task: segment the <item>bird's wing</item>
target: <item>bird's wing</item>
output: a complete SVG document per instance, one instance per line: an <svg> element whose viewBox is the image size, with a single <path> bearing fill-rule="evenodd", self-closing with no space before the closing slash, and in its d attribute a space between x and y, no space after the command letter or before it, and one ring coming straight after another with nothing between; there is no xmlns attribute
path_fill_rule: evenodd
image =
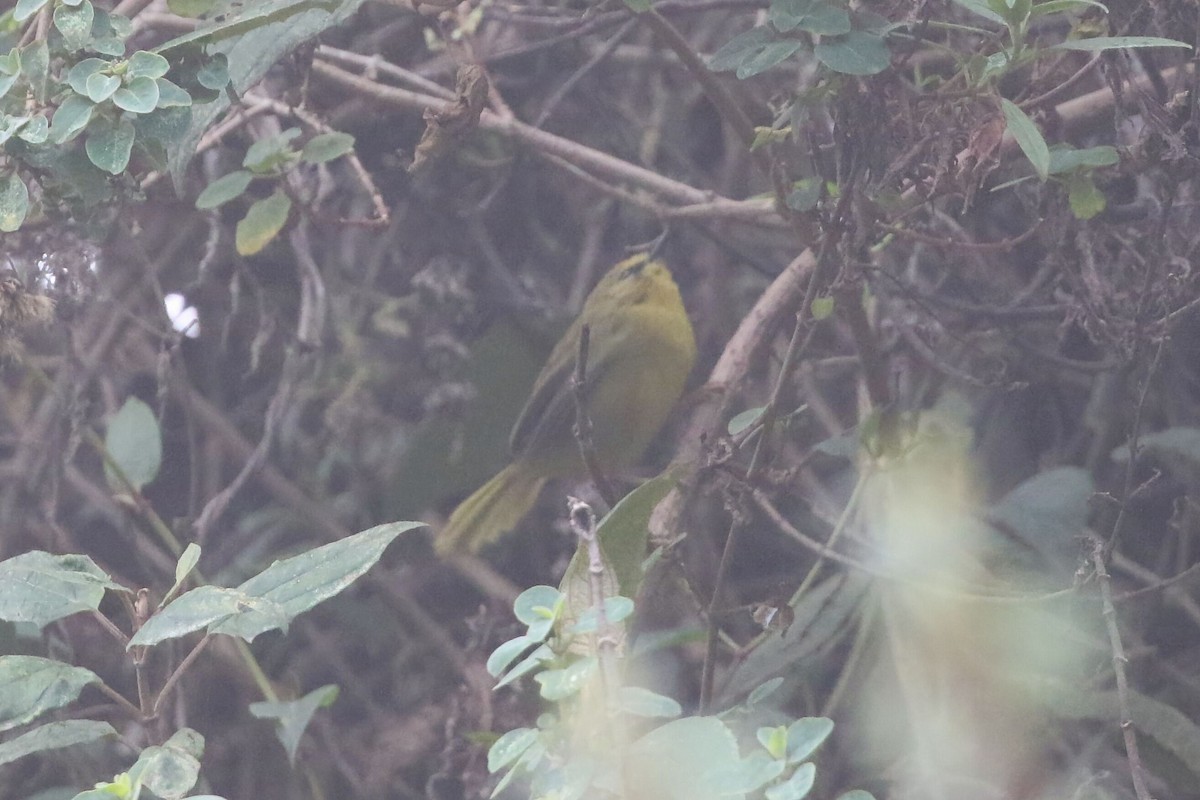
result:
<svg viewBox="0 0 1200 800"><path fill-rule="evenodd" d="M576 414L573 384L582 322L577 318L556 345L536 381L526 404L513 428L510 438L510 446L514 455L523 455L536 442L569 436ZM589 346L586 380L589 389L602 380L618 347L623 327L620 314L604 317L590 323Z"/></svg>

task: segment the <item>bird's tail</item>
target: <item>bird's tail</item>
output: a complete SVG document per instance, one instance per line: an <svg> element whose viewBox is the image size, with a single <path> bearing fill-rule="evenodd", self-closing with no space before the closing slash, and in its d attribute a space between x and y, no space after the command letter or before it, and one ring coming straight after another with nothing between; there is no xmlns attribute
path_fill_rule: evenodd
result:
<svg viewBox="0 0 1200 800"><path fill-rule="evenodd" d="M435 539L435 548L440 555L475 551L514 527L533 505L547 479L534 474L524 465L518 462L509 465L472 494L457 507Z"/></svg>

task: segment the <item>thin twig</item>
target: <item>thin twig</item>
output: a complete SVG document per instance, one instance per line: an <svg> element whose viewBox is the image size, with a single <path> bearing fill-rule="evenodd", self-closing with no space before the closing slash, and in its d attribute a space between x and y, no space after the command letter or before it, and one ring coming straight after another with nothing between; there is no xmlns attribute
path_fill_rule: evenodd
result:
<svg viewBox="0 0 1200 800"><path fill-rule="evenodd" d="M1127 661L1116 619L1116 614L1109 575L1106 569L1105 561L1107 548L1104 540L1099 537L1092 537L1092 562L1100 588L1103 614L1110 643L1120 718L1120 726L1126 750L1134 790L1138 800L1153 800L1146 784L1146 773L1140 757L1137 740L1130 711L1129 688L1125 668Z"/></svg>
<svg viewBox="0 0 1200 800"><path fill-rule="evenodd" d="M504 135L541 153L559 156L581 168L610 180L624 182L653 193L669 202L684 205L703 205L723 200L731 204L735 202L663 176L654 171L631 163L605 153L512 119L505 119L485 109L479 120L480 129ZM313 65L314 74L374 98L387 105L421 112L429 108L441 111L448 103L439 98L405 89L384 85L329 64L318 62ZM774 210L764 209L756 218L748 214L741 219L765 227L779 227L780 221Z"/></svg>
<svg viewBox="0 0 1200 800"><path fill-rule="evenodd" d="M721 117L732 129L742 144L748 147L753 143L755 133L753 124L733 93L728 90L708 67L678 30L661 14L654 9L638 15L638 19L643 20L679 58L692 76L700 85L705 95L718 111Z"/></svg>
<svg viewBox="0 0 1200 800"><path fill-rule="evenodd" d="M714 580L714 588L708 611L708 629L705 658L702 668L700 700L701 712L707 711L712 701L715 676L715 665L719 639L718 615L722 589L731 565L742 520L736 511L732 518ZM762 430L746 473L745 483L751 486L766 458L772 433L777 416L777 409L787 377L800 356L801 345L810 315L803 307L796 316L796 320L785 356L780 368L772 394L764 410L761 423ZM820 272L819 268L812 273L812 280L816 279Z"/></svg>
<svg viewBox="0 0 1200 800"><path fill-rule="evenodd" d="M1138 452L1143 413L1150 385L1155 375L1167 341L1163 338L1159 340L1154 357L1148 368L1135 409L1128 442L1129 454L1125 467L1121 502L1106 547L1106 552L1110 554L1116 549L1123 531L1129 503L1133 490L1134 474Z"/></svg>
<svg viewBox="0 0 1200 800"><path fill-rule="evenodd" d="M575 370L572 385L576 413L573 431L584 466L601 496L611 509L620 498L598 464L592 435L593 429L591 419L587 409L587 364L589 352L590 326L584 323L580 330L580 337Z"/></svg>
<svg viewBox="0 0 1200 800"><path fill-rule="evenodd" d="M586 503L574 497L568 497L568 519L573 532L586 549L588 560L588 578L591 608L597 613L596 651L601 667L602 684L605 695L604 708L609 708L615 692L619 687L619 679L617 669L617 641L606 616L604 582L605 566L596 530L596 517L592 508Z"/></svg>
<svg viewBox="0 0 1200 800"><path fill-rule="evenodd" d="M154 703L151 716L156 718L161 710L162 705L184 673L195 660L211 640L212 634L206 633L174 670L162 687Z"/></svg>
<svg viewBox="0 0 1200 800"><path fill-rule="evenodd" d="M539 128L543 126L560 103L573 88L594 68L611 55L637 24L637 19L630 19L620 28L613 35L607 42L570 76L566 79L544 103L541 111L534 122L534 126Z"/></svg>

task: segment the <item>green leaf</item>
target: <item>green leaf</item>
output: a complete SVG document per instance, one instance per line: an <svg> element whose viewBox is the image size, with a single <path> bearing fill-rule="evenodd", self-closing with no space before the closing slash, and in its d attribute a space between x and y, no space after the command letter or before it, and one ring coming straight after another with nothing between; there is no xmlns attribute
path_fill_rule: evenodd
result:
<svg viewBox="0 0 1200 800"><path fill-rule="evenodd" d="M107 453L137 491L157 478L162 458L162 444L160 428L153 412L146 403L135 397L129 397L109 423L105 441ZM106 477L111 488L117 492L124 492L129 490L112 469L106 465Z"/></svg>
<svg viewBox="0 0 1200 800"><path fill-rule="evenodd" d="M125 591L116 584L88 557L80 555L67 555L57 556L41 551L31 551L0 562L0 619L12 622L29 622L41 628L55 621L79 612L97 610L106 589Z"/></svg>
<svg viewBox="0 0 1200 800"><path fill-rule="evenodd" d="M21 129L18 133L19 138L31 144L41 144L47 140L49 133L49 123L44 114L38 113L29 120Z"/></svg>
<svg viewBox="0 0 1200 800"><path fill-rule="evenodd" d="M731 418L727 425L727 432L732 436L736 436L744 431L759 421L765 411L765 407L756 407L742 411Z"/></svg>
<svg viewBox="0 0 1200 800"><path fill-rule="evenodd" d="M15 85L19 77L19 74L0 74L0 99L7 95L8 91Z"/></svg>
<svg viewBox="0 0 1200 800"><path fill-rule="evenodd" d="M748 757L742 760L734 767L713 774L714 787L722 796L742 797L747 793L756 792L779 777L785 769L784 763L771 757L767 752L755 751Z"/></svg>
<svg viewBox="0 0 1200 800"><path fill-rule="evenodd" d="M708 60L709 68L716 72L736 70L744 61L750 58L768 43L774 41L775 37L771 30L765 26L759 26L737 35L711 55Z"/></svg>
<svg viewBox="0 0 1200 800"><path fill-rule="evenodd" d="M95 105L82 95L73 95L66 98L55 112L51 123L49 141L55 144L61 144L71 140L81 132L88 124L91 119Z"/></svg>
<svg viewBox="0 0 1200 800"><path fill-rule="evenodd" d="M89 50L119 59L124 57L126 49L124 40L132 34L132 23L127 17L100 9L95 9L95 18L91 32L92 39L88 46Z"/></svg>
<svg viewBox="0 0 1200 800"><path fill-rule="evenodd" d="M173 13L181 16L194 18L202 16L217 7L220 0L167 0L167 7Z"/></svg>
<svg viewBox="0 0 1200 800"><path fill-rule="evenodd" d="M309 2L280 2L276 0L259 0L245 5L246 13L228 16L220 25L221 30L201 29L157 48L157 52L170 56L166 51L192 41L210 40L209 50L228 58L228 81L220 86L231 85L232 93L223 92L212 101L197 108L188 131L171 152L170 172L177 189L184 190L186 168L200 139L211 127L213 121L227 110L233 97L239 96L259 82L269 69L296 48L320 34L349 20L366 0L313 0Z"/></svg>
<svg viewBox="0 0 1200 800"><path fill-rule="evenodd" d="M0 179L0 232L13 232L20 229L27 215L29 208L29 194L28 189L20 176L15 173L11 173Z"/></svg>
<svg viewBox="0 0 1200 800"><path fill-rule="evenodd" d="M1139 459L1148 453L1163 461L1174 474L1184 474L1183 469L1200 471L1200 428L1194 427L1179 426L1169 428L1139 437ZM1128 445L1123 445L1112 451L1111 458L1122 464L1129 459L1130 451Z"/></svg>
<svg viewBox="0 0 1200 800"><path fill-rule="evenodd" d="M654 510L684 476L684 469L669 468L661 474L644 483L624 497L597 525L597 534L605 560L616 582L616 593L630 598L636 596L643 577L643 568L649 536L649 520ZM579 547L569 563L560 585L565 593L570 586L588 585L587 577L588 561L584 548Z"/></svg>
<svg viewBox="0 0 1200 800"><path fill-rule="evenodd" d="M13 21L17 22L23 22L37 12L46 5L49 0L18 0L12 12Z"/></svg>
<svg viewBox="0 0 1200 800"><path fill-rule="evenodd" d="M728 796L718 783L729 784L730 776L743 770L735 736L719 719L709 716L696 716L671 721L646 734L629 746L624 762L626 785L637 786L641 797L686 798L690 800L720 800Z"/></svg>
<svg viewBox="0 0 1200 800"><path fill-rule="evenodd" d="M144 77L155 79L165 76L170 69L170 65L166 58L156 53L145 51L137 51L128 59L125 77L130 78Z"/></svg>
<svg viewBox="0 0 1200 800"><path fill-rule="evenodd" d="M86 686L101 679L92 671L49 659L32 656L11 655L0 657L0 713L0 731L5 731L32 721L46 712L63 706L74 701Z"/></svg>
<svg viewBox="0 0 1200 800"><path fill-rule="evenodd" d="M749 707L753 707L761 703L778 689L783 684L784 680L781 676L766 681L754 688L748 696L745 702L745 706Z"/></svg>
<svg viewBox="0 0 1200 800"><path fill-rule="evenodd" d="M0 145L7 141L19 132L29 121L31 117L25 116L16 116L0 115Z"/></svg>
<svg viewBox="0 0 1200 800"><path fill-rule="evenodd" d="M300 16L306 11L316 8L323 9L334 4L329 0L258 0L232 13L224 15L208 24L173 39L155 48L159 52L165 52L193 44L212 44L262 30L270 25Z"/></svg>
<svg viewBox="0 0 1200 800"><path fill-rule="evenodd" d="M1032 7L1030 16L1035 17L1070 11L1079 8L1097 8L1105 14L1109 13L1107 7L1095 0L1049 0Z"/></svg>
<svg viewBox="0 0 1200 800"><path fill-rule="evenodd" d="M878 74L890 66L890 52L884 40L880 35L864 31L852 31L842 36L825 38L814 46L814 54L825 66L838 73L863 76Z"/></svg>
<svg viewBox="0 0 1200 800"><path fill-rule="evenodd" d="M815 782L816 766L810 762L800 765L787 780L780 784L768 788L765 793L766 800L803 800L810 792Z"/></svg>
<svg viewBox="0 0 1200 800"><path fill-rule="evenodd" d="M635 607L632 599L618 595L604 598L603 607L607 624L614 625L618 624L630 617ZM591 606L583 611L574 622L567 629L567 635L579 635L595 633L600 630L600 616L596 606Z"/></svg>
<svg viewBox="0 0 1200 800"><path fill-rule="evenodd" d="M189 93L166 78L159 78L155 80L159 94L156 109L192 106L192 99Z"/></svg>
<svg viewBox="0 0 1200 800"><path fill-rule="evenodd" d="M285 748L290 762L293 766L300 740L311 719L319 708L332 706L339 693L339 686L330 684L321 687L296 700L281 702L257 702L249 704L249 712L257 718L276 720L276 734Z"/></svg>
<svg viewBox="0 0 1200 800"><path fill-rule="evenodd" d="M224 89L230 82L229 66L227 57L221 53L217 53L196 72L196 80L205 88L217 91Z"/></svg>
<svg viewBox="0 0 1200 800"><path fill-rule="evenodd" d="M1000 102L1006 121L1007 130L1011 133L1019 146L1031 163L1040 178L1044 180L1048 177L1050 160L1049 148L1039 129L1023 110L1009 100L1002 98Z"/></svg>
<svg viewBox="0 0 1200 800"><path fill-rule="evenodd" d="M838 637L844 634L844 626L867 596L872 579L860 573L851 572L824 580L806 592L792 605L794 620L787 635L770 637L733 668L727 682L722 699L726 703L781 673L807 668Z"/></svg>
<svg viewBox="0 0 1200 800"><path fill-rule="evenodd" d="M1079 220L1088 220L1103 212L1106 207L1106 197L1096 185L1090 174L1075 173L1068 177L1067 181L1068 199L1073 215Z"/></svg>
<svg viewBox="0 0 1200 800"><path fill-rule="evenodd" d="M255 176L247 170L237 170L221 177L214 181L205 188L198 197L195 203L196 208L202 210L209 210L220 206L242 195L248 187Z"/></svg>
<svg viewBox="0 0 1200 800"><path fill-rule="evenodd" d="M1184 42L1165 38L1145 36L1117 36L1115 37L1097 37L1067 40L1051 46L1046 50L1065 50L1095 52L1116 49L1153 47L1174 47L1191 49L1191 45Z"/></svg>
<svg viewBox="0 0 1200 800"><path fill-rule="evenodd" d="M746 79L762 73L778 65L806 46L802 41L788 39L766 43L757 52L746 59L739 65L735 73L738 79Z"/></svg>
<svg viewBox="0 0 1200 800"><path fill-rule="evenodd" d="M830 317L835 309L835 301L833 297L825 296L816 298L812 301L811 312L814 321L821 321Z"/></svg>
<svg viewBox="0 0 1200 800"><path fill-rule="evenodd" d="M804 761L827 739L834 729L833 721L824 717L805 717L794 722L788 727L787 736L787 763L794 764Z"/></svg>
<svg viewBox="0 0 1200 800"><path fill-rule="evenodd" d="M499 689L513 682L527 674L552 661L555 657L554 653L547 645L543 644L538 647L524 659L511 669L503 678L499 680L494 688Z"/></svg>
<svg viewBox="0 0 1200 800"><path fill-rule="evenodd" d="M394 522L377 526L354 535L274 563L264 571L241 584L237 589L248 596L262 599L283 609L290 619L340 593L378 561L387 545L404 532L424 526L418 522ZM237 616L214 627L213 632L239 636L249 641L264 631L281 627L266 615L254 609L248 609Z"/></svg>
<svg viewBox="0 0 1200 800"><path fill-rule="evenodd" d="M629 686L623 686L618 691L616 702L617 707L626 713L645 718L672 718L679 717L682 713L682 707L678 702L671 698L641 687Z"/></svg>
<svg viewBox="0 0 1200 800"><path fill-rule="evenodd" d="M266 172L287 161L289 154L293 151L289 143L300 135L300 129L294 127L285 130L276 135L257 140L248 148L243 160L242 166L259 173Z"/></svg>
<svg viewBox="0 0 1200 800"><path fill-rule="evenodd" d="M1151 738L1173 755L1195 776L1200 776L1200 728L1193 719L1171 705L1131 689L1125 704L1120 701L1115 691L1095 691L1078 686L1061 684L1049 687L1042 693L1043 702L1058 716L1071 720L1099 720L1115 731L1120 724L1125 712L1121 706L1126 706L1134 727Z"/></svg>
<svg viewBox="0 0 1200 800"><path fill-rule="evenodd" d="M792 191L787 195L786 204L790 209L801 212L810 211L816 207L821 198L822 184L820 178L805 178L793 183Z"/></svg>
<svg viewBox="0 0 1200 800"><path fill-rule="evenodd" d="M30 754L91 742L106 736L116 736L117 732L109 723L89 720L69 720L50 723L27 732L11 740L0 744L0 765L6 764Z"/></svg>
<svg viewBox="0 0 1200 800"><path fill-rule="evenodd" d="M527 636L534 641L544 641L552 628L562 607L562 594L554 587L539 585L524 590L514 602L514 614L519 621L528 626Z"/></svg>
<svg viewBox="0 0 1200 800"><path fill-rule="evenodd" d="M493 774L516 761L538 740L539 730L532 728L518 728L507 732L493 743L488 752L488 771Z"/></svg>
<svg viewBox="0 0 1200 800"><path fill-rule="evenodd" d="M237 252L244 256L256 254L272 241L286 224L291 207L291 200L282 189L277 189L273 194L252 204L246 215L236 226L235 243Z"/></svg>
<svg viewBox="0 0 1200 800"><path fill-rule="evenodd" d="M54 10L53 17L54 25L62 35L66 49L73 51L85 47L90 41L92 27L95 15L91 0L84 0L79 5L73 8L65 4L59 6Z"/></svg>
<svg viewBox="0 0 1200 800"><path fill-rule="evenodd" d="M1118 165L1120 158L1116 149L1110 146L1100 146L1078 149L1067 146L1056 146L1050 149L1049 175L1060 174L1083 168L1096 168Z"/></svg>
<svg viewBox="0 0 1200 800"><path fill-rule="evenodd" d="M821 35L838 35L850 32L852 28L849 13L845 8L834 5L824 0L772 0L769 11L769 19L777 30L785 32L798 28L812 34Z"/></svg>
<svg viewBox="0 0 1200 800"><path fill-rule="evenodd" d="M1057 554L1070 556L1077 550L1076 539L1086 525L1089 514L1089 502L1094 491L1093 481L1086 470L1076 467L1061 467L1040 472L1017 486L988 509L985 515L987 521L1002 528L1047 557Z"/></svg>
<svg viewBox="0 0 1200 800"><path fill-rule="evenodd" d="M542 639L535 639L526 635L521 635L505 642L500 645L492 652L487 660L485 667L489 674L497 678L518 658L536 644L540 643Z"/></svg>
<svg viewBox="0 0 1200 800"><path fill-rule="evenodd" d="M135 115L133 121L137 134L137 143L154 163L156 169L166 169L167 155L176 145L185 132L192 117L191 107L179 107L157 108L152 113Z"/></svg>
<svg viewBox="0 0 1200 800"><path fill-rule="evenodd" d="M598 658L593 657L584 657L561 669L545 670L534 677L541 687L540 694L543 699L553 702L560 701L579 693L598 670L599 666Z"/></svg>
<svg viewBox="0 0 1200 800"><path fill-rule="evenodd" d="M39 103L45 101L46 95L49 70L49 53L48 44L45 39L39 39L21 48L20 55L21 71L32 90L35 98Z"/></svg>
<svg viewBox="0 0 1200 800"><path fill-rule="evenodd" d="M75 64L69 71L67 75L67 82L76 93L87 96L88 92L87 85L89 80L93 77L112 67L112 63L103 59L95 58L86 58Z"/></svg>
<svg viewBox="0 0 1200 800"><path fill-rule="evenodd" d="M191 542L186 547L183 553L177 561L175 572L175 583L169 593L174 593L175 589L185 580L195 567L198 562L201 555L201 548L195 543Z"/></svg>
<svg viewBox="0 0 1200 800"><path fill-rule="evenodd" d="M121 86L121 79L115 76L105 74L97 72L88 77L85 86L85 95L94 103L100 103L112 96L115 91Z"/></svg>
<svg viewBox="0 0 1200 800"><path fill-rule="evenodd" d="M153 111L159 102L159 89L156 79L148 77L134 77L113 94L113 102L118 107L133 114L144 114Z"/></svg>
<svg viewBox="0 0 1200 800"><path fill-rule="evenodd" d="M756 731L756 738L771 757L777 759L782 759L786 756L787 744L787 726L781 725L777 726L761 727Z"/></svg>
<svg viewBox="0 0 1200 800"><path fill-rule="evenodd" d="M354 137L348 134L337 132L317 135L307 142L301 152L301 158L308 163L323 163L335 159L352 151L354 147Z"/></svg>
<svg viewBox="0 0 1200 800"><path fill-rule="evenodd" d="M89 127L85 150L90 161L99 168L114 175L120 174L128 165L136 133L133 123L123 117L115 121L105 118L100 118Z"/></svg>
<svg viewBox="0 0 1200 800"><path fill-rule="evenodd" d="M153 746L143 749L134 765L128 771L130 781L136 786L144 786L157 796L170 800L183 797L195 784L198 778L200 761L204 746L203 736L192 729L183 728L175 732L162 746Z"/></svg>
<svg viewBox="0 0 1200 800"><path fill-rule="evenodd" d="M997 24L1004 24L1004 18L1000 15L991 10L985 0L952 0L958 5Z"/></svg>
<svg viewBox="0 0 1200 800"><path fill-rule="evenodd" d="M148 619L130 640L129 647L153 645L231 620L240 614L253 612L260 619L269 620L269 628L286 629L289 619L287 611L279 604L237 589L213 586L202 586L183 594Z"/></svg>

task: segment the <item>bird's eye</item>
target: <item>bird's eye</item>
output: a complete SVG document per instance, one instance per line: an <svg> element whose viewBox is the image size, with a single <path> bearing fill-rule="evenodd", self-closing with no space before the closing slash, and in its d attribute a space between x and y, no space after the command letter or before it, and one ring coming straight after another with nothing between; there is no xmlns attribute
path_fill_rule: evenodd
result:
<svg viewBox="0 0 1200 800"><path fill-rule="evenodd" d="M645 268L648 263L646 260L639 260L622 271L621 276L623 278L628 278L640 274Z"/></svg>

